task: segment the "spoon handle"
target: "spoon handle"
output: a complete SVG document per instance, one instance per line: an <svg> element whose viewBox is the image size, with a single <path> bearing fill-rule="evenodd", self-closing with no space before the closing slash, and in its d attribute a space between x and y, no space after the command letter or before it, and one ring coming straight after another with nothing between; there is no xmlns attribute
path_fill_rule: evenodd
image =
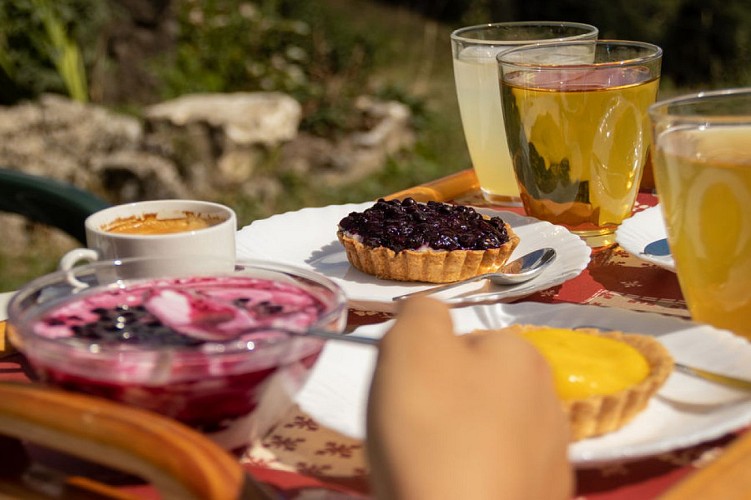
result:
<svg viewBox="0 0 751 500"><path fill-rule="evenodd" d="M312 337L318 338L326 340L342 341L346 342L377 346L380 342L380 338L375 338L341 333L337 333L317 328L313 328L302 330L289 329L282 327L270 325L264 325L248 328L242 331L243 336L259 332L268 332L275 331L289 336Z"/></svg>
<svg viewBox="0 0 751 500"><path fill-rule="evenodd" d="M365 337L357 335L333 333L325 330L312 329L304 333L300 333L299 335L316 337L328 340L340 341L377 346L380 342L380 338Z"/></svg>
<svg viewBox="0 0 751 500"><path fill-rule="evenodd" d="M675 362L675 366L676 370L706 380L716 383L747 391L751 390L751 380L741 378L722 374L715 372Z"/></svg>
<svg viewBox="0 0 751 500"><path fill-rule="evenodd" d="M464 280L453 282L406 294L394 297L392 300L397 301L405 299L414 296L431 294L454 288L465 284L489 278L492 274L490 272L485 274L481 274Z"/></svg>

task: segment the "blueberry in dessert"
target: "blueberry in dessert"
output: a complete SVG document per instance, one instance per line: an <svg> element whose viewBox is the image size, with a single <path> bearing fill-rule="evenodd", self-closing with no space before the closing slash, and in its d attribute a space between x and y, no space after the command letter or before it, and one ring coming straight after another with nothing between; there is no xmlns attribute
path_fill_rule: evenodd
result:
<svg viewBox="0 0 751 500"><path fill-rule="evenodd" d="M151 279L95 288L51 305L27 325L20 326L30 332L12 337L27 356L39 379L54 386L102 397L157 412L176 419L208 435L228 451L242 452L254 434L254 412L272 381L285 388L303 381L322 349L323 343L316 338L286 335L283 330L301 331L316 323L326 314L327 306L318 295L301 286L276 280L237 275L230 276Z"/></svg>
<svg viewBox="0 0 751 500"><path fill-rule="evenodd" d="M520 241L508 223L497 217L488 217L469 207L437 202L419 203L410 197L403 200L388 200L380 199L371 207L361 212L352 212L339 222L337 236L344 247L349 261L358 270L382 279L439 283L457 281L484 273L497 271L507 260Z"/></svg>

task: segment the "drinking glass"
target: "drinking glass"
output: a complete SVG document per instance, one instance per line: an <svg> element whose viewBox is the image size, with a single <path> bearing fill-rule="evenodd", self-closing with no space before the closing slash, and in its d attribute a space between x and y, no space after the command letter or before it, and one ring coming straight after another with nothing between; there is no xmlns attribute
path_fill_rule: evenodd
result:
<svg viewBox="0 0 751 500"><path fill-rule="evenodd" d="M731 89L682 96L654 104L649 111L653 126L655 182L667 229L669 246L673 255L680 285L693 319L727 329L751 339L751 215L751 89Z"/></svg>
<svg viewBox="0 0 751 500"><path fill-rule="evenodd" d="M567 227L594 248L614 245L616 229L632 210L651 143L648 108L655 100L659 83L662 50L657 46L641 42L604 40L591 42L563 42L515 48L498 56L502 82L501 89L508 144L520 189L523 204L528 215Z"/></svg>
<svg viewBox="0 0 751 500"><path fill-rule="evenodd" d="M513 171L506 140L499 88L496 56L503 51L526 44L539 42L597 38L598 29L591 25L569 22L543 22L532 21L485 24L456 29L451 35L455 82L463 129L471 160L485 199L496 204L508 206L521 206L519 189Z"/></svg>

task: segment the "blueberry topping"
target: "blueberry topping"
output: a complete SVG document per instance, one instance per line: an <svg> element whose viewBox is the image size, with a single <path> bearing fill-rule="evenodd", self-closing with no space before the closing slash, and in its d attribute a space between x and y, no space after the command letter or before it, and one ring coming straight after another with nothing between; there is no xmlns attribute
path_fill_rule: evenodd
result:
<svg viewBox="0 0 751 500"><path fill-rule="evenodd" d="M339 222L339 228L344 231L361 237L363 244L372 247L386 247L398 252L407 249L415 250L426 246L435 250L485 250L499 247L510 240L504 222L500 217L485 218L471 207L454 205L431 201L420 204L410 197L401 201L380 199L371 207L362 212L353 212Z"/></svg>
<svg viewBox="0 0 751 500"><path fill-rule="evenodd" d="M154 346L165 345L178 346L187 346L200 345L202 341L182 334L165 326L142 306L133 306L121 305L110 309L98 307L91 310L99 317L92 322L71 326L73 337L80 338L99 343L110 344L118 343L125 344L140 344ZM59 318L53 321L62 322Z"/></svg>
<svg viewBox="0 0 751 500"><path fill-rule="evenodd" d="M220 278L182 278L149 282L88 295L62 304L41 317L33 330L45 337L75 342L75 339L102 346L174 347L194 347L210 342L234 341L247 334L250 338L271 325L275 328L303 328L314 322L325 306L320 300L303 289L291 284L249 277L224 277Z"/></svg>
<svg viewBox="0 0 751 500"><path fill-rule="evenodd" d="M259 317L275 315L280 313L284 310L283 306L277 304L273 304L267 301L262 301L252 306L252 310L258 313Z"/></svg>

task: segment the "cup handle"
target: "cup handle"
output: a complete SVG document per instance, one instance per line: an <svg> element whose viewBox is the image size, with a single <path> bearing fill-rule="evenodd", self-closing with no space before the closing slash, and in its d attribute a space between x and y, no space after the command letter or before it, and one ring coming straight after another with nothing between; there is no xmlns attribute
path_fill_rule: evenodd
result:
<svg viewBox="0 0 751 500"><path fill-rule="evenodd" d="M80 262L84 261L89 262L97 261L99 259L99 255L97 251L89 248L76 248L64 254L59 263L59 269L66 272L68 282L77 289L89 287L87 284L77 279L72 271L75 266Z"/></svg>
<svg viewBox="0 0 751 500"><path fill-rule="evenodd" d="M85 261L90 262L99 260L99 256L98 251L87 248L76 248L66 253L61 259L59 265L59 269L65 271L69 271L80 262Z"/></svg>

